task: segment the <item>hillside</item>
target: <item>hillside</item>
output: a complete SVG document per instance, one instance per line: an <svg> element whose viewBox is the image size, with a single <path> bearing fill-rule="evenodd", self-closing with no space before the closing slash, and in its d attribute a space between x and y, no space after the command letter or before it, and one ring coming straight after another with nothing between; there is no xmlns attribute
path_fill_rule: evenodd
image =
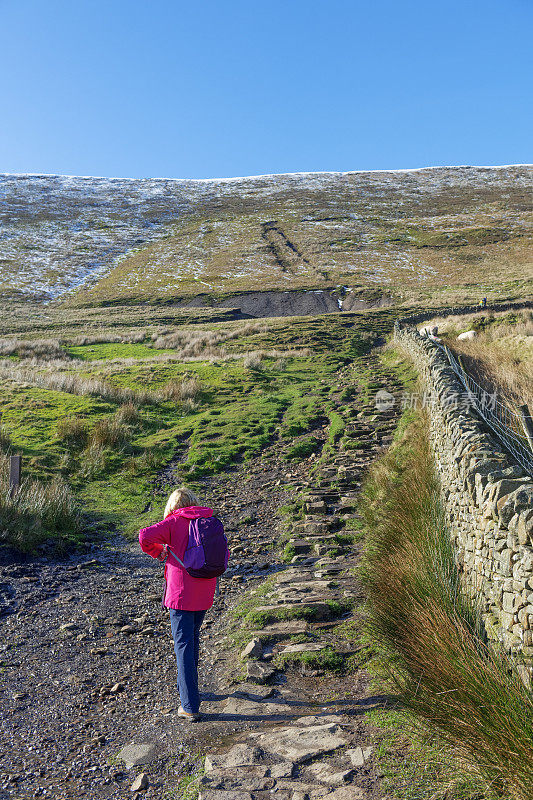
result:
<svg viewBox="0 0 533 800"><path fill-rule="evenodd" d="M131 180L56 176L0 175L1 218L0 261L0 297L52 300L69 296L69 304L88 305L158 301L212 302L216 296L268 289L282 291L301 289L326 290L318 305L309 302L303 313L352 309L356 297L419 301L434 295L439 302L450 299L478 299L480 292L492 298L524 295L532 281L531 189L533 173L532 166L435 168L392 172L305 173L216 180ZM297 313L292 305L281 313Z"/></svg>
<svg viewBox="0 0 533 800"><path fill-rule="evenodd" d="M0 718L0 799L53 798L192 800L261 800L276 793L280 800L529 800L532 781L533 696L506 655L487 644L479 609L462 586L429 440L437 429L452 465L476 462L475 485L503 526L495 545L494 520L473 524L462 479L444 473L441 493L457 509L474 564L501 569L499 595L486 594L491 626L506 623L503 640L533 660L532 576L533 532L529 506L514 529L501 502L513 488L533 507L533 488L461 410L446 406L467 446L458 450L448 419L427 417L437 393L423 378L429 341L407 331L406 322L433 317L451 347L459 330L476 329L474 347L513 370L514 403L531 396L530 360L532 263L528 205L533 167L441 168L401 172L298 174L212 181L126 180L48 176L0 176L0 632L0 692L6 711ZM184 483L221 516L232 556L203 628L200 665L203 719L191 726L180 717L168 614L161 612L162 564L139 551L138 530L161 519L170 490ZM21 455L22 484L12 485L12 455Z"/></svg>

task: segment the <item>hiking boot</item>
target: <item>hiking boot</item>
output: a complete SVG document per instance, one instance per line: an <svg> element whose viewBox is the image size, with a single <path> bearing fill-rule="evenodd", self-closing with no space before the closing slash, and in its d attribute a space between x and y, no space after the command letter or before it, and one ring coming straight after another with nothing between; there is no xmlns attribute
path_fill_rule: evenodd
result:
<svg viewBox="0 0 533 800"><path fill-rule="evenodd" d="M181 705L180 706L177 713L178 716L191 722L197 722L201 717L200 713L190 713L185 711Z"/></svg>

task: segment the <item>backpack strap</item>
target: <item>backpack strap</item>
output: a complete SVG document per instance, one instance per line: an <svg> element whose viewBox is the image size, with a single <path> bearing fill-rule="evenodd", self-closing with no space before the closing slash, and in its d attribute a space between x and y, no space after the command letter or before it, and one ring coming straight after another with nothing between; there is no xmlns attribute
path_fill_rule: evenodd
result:
<svg viewBox="0 0 533 800"><path fill-rule="evenodd" d="M166 545L167 549L170 553L178 562L184 569L186 569L184 564L182 560L176 555L170 546L171 545Z"/></svg>

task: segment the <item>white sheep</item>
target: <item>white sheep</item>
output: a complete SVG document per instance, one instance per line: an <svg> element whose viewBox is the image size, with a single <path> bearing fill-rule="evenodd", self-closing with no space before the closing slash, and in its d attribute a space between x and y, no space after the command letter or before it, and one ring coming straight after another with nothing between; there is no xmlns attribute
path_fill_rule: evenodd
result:
<svg viewBox="0 0 533 800"><path fill-rule="evenodd" d="M473 340L476 336L477 335L475 330L469 330L458 335L457 338L458 341L468 341Z"/></svg>

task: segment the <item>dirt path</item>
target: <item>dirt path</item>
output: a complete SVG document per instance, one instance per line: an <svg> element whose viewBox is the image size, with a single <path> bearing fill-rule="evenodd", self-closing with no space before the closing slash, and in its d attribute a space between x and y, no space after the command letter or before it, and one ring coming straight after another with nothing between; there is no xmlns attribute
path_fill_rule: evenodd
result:
<svg viewBox="0 0 533 800"><path fill-rule="evenodd" d="M0 624L2 631L0 685L3 713L0 725L0 798L131 798L130 787L137 773L146 768L150 786L138 796L155 798L178 797L177 784L200 767L206 752L213 753L201 789L210 800L258 800L274 792L281 798L305 799L350 790L350 797L381 797L363 714L384 699L369 696L364 670L357 668L357 644L337 626L347 621L357 628L357 614L348 607L361 601L361 592L353 573L360 545L338 539L352 515L362 472L391 437L395 414L382 415L377 432L374 407L356 395L348 402L340 400L340 390L352 380L347 373L339 375L338 404L347 424L345 441L358 441L358 448L338 450L316 470L313 458L288 467L275 443L256 459L233 472L205 480L205 498L220 512L229 533L233 564L222 582L222 592L206 619L201 664L204 721L192 726L176 718L175 664L167 615L160 610L161 566L119 536L84 556L61 562L42 560L3 564L0 579ZM241 660L234 609L245 597L254 604L266 585L269 591L260 597L261 619L253 658ZM292 529L293 564L282 563L277 545L281 505L304 491L305 512ZM352 663L352 670L332 672L302 661L302 652L326 655L334 665ZM376 378L376 387L395 387L373 355L366 359ZM128 753L119 755L123 747L132 743L138 747ZM325 441L326 428L314 432Z"/></svg>

